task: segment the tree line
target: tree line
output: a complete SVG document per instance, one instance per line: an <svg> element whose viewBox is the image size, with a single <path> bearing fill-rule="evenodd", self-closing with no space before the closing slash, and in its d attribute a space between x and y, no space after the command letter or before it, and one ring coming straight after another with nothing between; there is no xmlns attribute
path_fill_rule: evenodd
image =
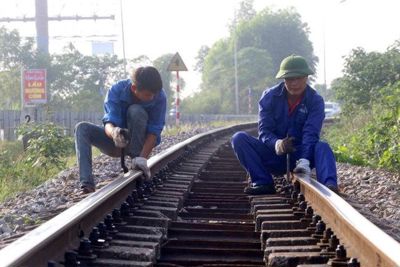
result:
<svg viewBox="0 0 400 267"><path fill-rule="evenodd" d="M74 111L102 111L104 97L110 86L118 80L129 78L131 74L125 73L123 60L114 55L95 56L83 55L71 44L65 47L61 54L45 54L37 51L33 38L22 38L16 30L8 31L5 27L0 27L0 95L0 109L21 109L21 69L33 69L38 68L47 70L47 109L66 109ZM135 66L151 64L159 69L162 77L165 90L171 103L173 96L170 85L174 78L165 68L174 54L164 54L152 61L145 55L128 60L127 64L130 70Z"/></svg>
<svg viewBox="0 0 400 267"><path fill-rule="evenodd" d="M182 101L182 111L188 113L229 114L235 113L234 74L234 46L236 45L238 68L238 81L240 105L240 114L248 114L248 100L250 99L252 108L251 113L255 114L257 110L257 100L265 88L276 82L274 76L279 67L280 61L289 54L299 54L308 59L311 66L314 70L319 59L313 54L312 44L308 38L309 30L307 24L301 21L300 15L293 9L287 9L275 11L267 8L257 13L253 7L253 0L244 0L240 5L235 21L229 23L229 36L216 41L211 47L201 46L198 53L196 65L194 69L202 74L201 91L193 96ZM0 92L3 96L0 102L0 109L21 109L20 90L20 74L21 68L27 69L34 68L47 68L48 108L67 109L75 111L101 111L105 93L112 84L118 80L129 77L124 71L124 61L115 55L95 56L82 55L71 43L63 49L63 53L47 55L37 51L32 38L22 39L17 31L8 31L4 28L0 28ZM127 61L129 69L142 64L151 64L159 69L163 80L163 84L168 96L169 109L173 105L175 76L166 70L173 53L162 55L153 61L144 55ZM185 81L181 78L180 83L181 90L185 90Z"/></svg>
<svg viewBox="0 0 400 267"><path fill-rule="evenodd" d="M256 114L258 110L258 100L263 90L277 82L275 77L282 59L291 54L301 55L307 59L312 69L315 70L319 59L314 55L312 43L309 39L309 29L307 24L302 21L300 16L295 9L291 8L274 11L268 7L257 13L254 9L252 0L242 1L235 21L230 24L230 33L228 37L219 40L210 47L202 46L198 52L196 69L202 72L201 91L184 101L183 106L184 111L191 113L235 113L235 71L234 58L236 50L237 62L239 101L239 113L244 114L250 113Z"/></svg>

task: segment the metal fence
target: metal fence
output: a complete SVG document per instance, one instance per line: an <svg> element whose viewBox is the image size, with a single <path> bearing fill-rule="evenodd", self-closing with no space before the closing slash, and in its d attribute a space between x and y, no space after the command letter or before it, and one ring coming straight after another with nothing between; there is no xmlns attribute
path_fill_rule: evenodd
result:
<svg viewBox="0 0 400 267"><path fill-rule="evenodd" d="M72 135L76 124L81 121L89 121L97 124L101 124L102 113L90 112L82 112L60 111L49 113L43 110L40 110L35 115L35 120L38 122L52 122L60 126L64 129L66 135ZM0 140L14 140L17 138L16 131L20 124L25 122L24 117L25 114L18 110L0 110Z"/></svg>
<svg viewBox="0 0 400 267"><path fill-rule="evenodd" d="M79 122L86 121L101 125L100 124L104 113L96 112L83 112L61 111L57 111L49 113L44 110L39 110L35 116L37 122L52 122L62 127L65 131L65 135L73 135L75 125ZM16 131L20 124L25 122L24 117L25 114L18 110L0 110L0 140L14 140L17 138ZM190 123L207 123L215 121L239 121L248 122L257 120L257 115L238 115L220 114L218 115L202 114L191 115L187 114L182 114L179 122L183 124ZM172 116L167 116L166 121L167 125L175 125L175 118Z"/></svg>

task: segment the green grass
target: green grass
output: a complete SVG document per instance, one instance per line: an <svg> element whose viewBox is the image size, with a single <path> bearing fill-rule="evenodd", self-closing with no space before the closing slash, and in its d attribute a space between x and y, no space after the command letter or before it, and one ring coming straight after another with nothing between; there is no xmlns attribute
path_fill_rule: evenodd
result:
<svg viewBox="0 0 400 267"><path fill-rule="evenodd" d="M27 156L24 152L21 141L15 141L11 142L7 141L0 141L0 202L1 202L10 197L14 196L19 192L23 192L34 188L57 175L61 170L57 168L51 168L46 171L42 169L29 167L24 160ZM163 136L175 136L185 132L190 132L196 129L200 129L206 127L211 129L229 126L240 122L234 121L229 122L219 121L215 121L205 124L184 124L177 126L170 126L165 128L163 132ZM66 168L76 166L77 162L75 154L72 154L65 158ZM93 148L93 159L102 153L96 148Z"/></svg>
<svg viewBox="0 0 400 267"><path fill-rule="evenodd" d="M74 166L77 165L77 159L75 154L73 154L66 158L66 168L69 168ZM92 147L92 157L95 158L100 155L103 153L98 149L96 147Z"/></svg>
<svg viewBox="0 0 400 267"><path fill-rule="evenodd" d="M37 169L30 168L24 164L23 159L23 155L24 153L21 141L9 142L10 141L5 142L1 141L0 144L0 201L2 201L9 196L13 195L17 192L25 191L40 184L46 180L45 173L44 173ZM47 175L53 175L55 171L49 170Z"/></svg>
<svg viewBox="0 0 400 267"><path fill-rule="evenodd" d="M61 169L56 167L51 167L47 169L41 168L36 168L27 163L28 153L23 150L22 141L0 141L0 200L1 202L8 198L13 196L20 192L26 191L36 187L46 181L52 178L59 173ZM69 160L71 157L71 166L76 163L72 156L64 160Z"/></svg>

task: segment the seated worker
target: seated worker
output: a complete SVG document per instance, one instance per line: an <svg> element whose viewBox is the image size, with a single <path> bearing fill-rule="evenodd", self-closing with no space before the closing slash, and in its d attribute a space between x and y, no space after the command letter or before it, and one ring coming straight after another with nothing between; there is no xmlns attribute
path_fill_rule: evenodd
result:
<svg viewBox="0 0 400 267"><path fill-rule="evenodd" d="M325 115L323 98L312 88L307 83L308 75L314 74L303 57L292 54L281 62L280 69L275 78L284 79L284 81L264 91L259 102L258 139L244 132L236 132L232 138L232 146L239 161L249 174L251 179L251 184L245 188L245 193L252 195L263 194L275 194L275 189L272 174L281 175L286 172L286 154L290 152L290 170L310 176L310 168L316 167L317 180L332 190L338 192L335 156L327 143L320 141L320 134Z"/></svg>
<svg viewBox="0 0 400 267"><path fill-rule="evenodd" d="M76 153L78 162L81 188L84 193L95 192L95 184L92 172L92 145L100 149L103 153L113 157L120 157L123 149L125 154L132 158L132 168L140 169L148 179L152 175L147 165L147 160L153 148L161 142L161 133L165 124L166 106L166 96L165 92L162 88L162 82L160 74L156 68L149 66L138 68L133 74L131 79L122 80L113 85L109 90L105 98L104 105L105 114L102 120L104 126L100 126L87 122L81 122L76 125L75 130L75 139Z"/></svg>

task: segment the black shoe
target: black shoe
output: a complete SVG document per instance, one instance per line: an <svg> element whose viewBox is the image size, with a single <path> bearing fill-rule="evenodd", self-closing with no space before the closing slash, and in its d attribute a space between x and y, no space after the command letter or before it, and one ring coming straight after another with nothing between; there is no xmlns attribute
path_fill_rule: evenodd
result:
<svg viewBox="0 0 400 267"><path fill-rule="evenodd" d="M336 185L330 184L326 185L327 188L337 194L339 193L339 189Z"/></svg>
<svg viewBox="0 0 400 267"><path fill-rule="evenodd" d="M88 194L94 192L95 192L95 188L94 186L86 185L82 185L81 188L82 193L84 194Z"/></svg>
<svg viewBox="0 0 400 267"><path fill-rule="evenodd" d="M244 189L244 193L251 195L257 195L270 194L274 194L276 193L274 185L260 185L252 186L250 185Z"/></svg>

